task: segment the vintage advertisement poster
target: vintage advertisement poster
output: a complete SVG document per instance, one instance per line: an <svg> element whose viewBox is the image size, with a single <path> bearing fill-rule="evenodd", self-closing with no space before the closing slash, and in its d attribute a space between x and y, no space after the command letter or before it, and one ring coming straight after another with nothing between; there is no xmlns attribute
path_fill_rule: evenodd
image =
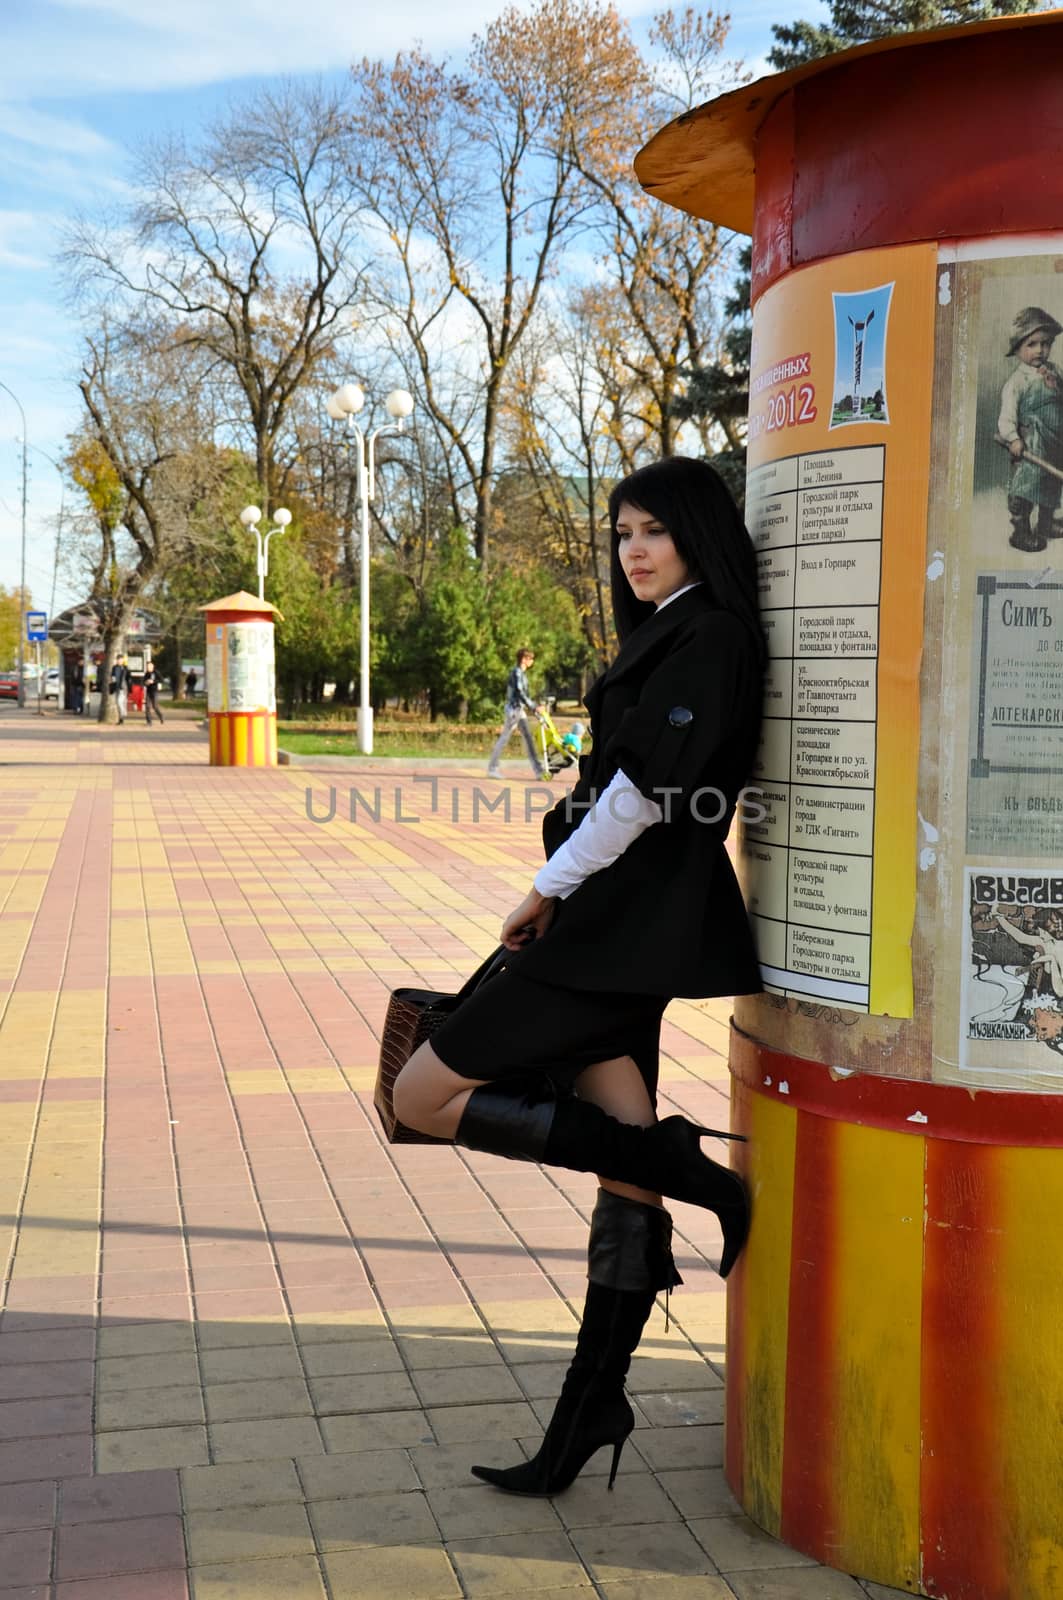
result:
<svg viewBox="0 0 1063 1600"><path fill-rule="evenodd" d="M276 711L273 625L265 620L207 625L207 678L208 707L211 712Z"/></svg>
<svg viewBox="0 0 1063 1600"><path fill-rule="evenodd" d="M967 810L967 851L973 855L1005 854L1024 857L1055 856L1063 866L1063 574L1042 575L1035 584L1018 573L979 574L973 629L973 670Z"/></svg>
<svg viewBox="0 0 1063 1600"><path fill-rule="evenodd" d="M760 597L770 656L763 737L753 781L764 790L765 818L744 828L744 885L757 936L764 984L770 993L832 1003L849 1011L908 1018L912 1012L911 942L915 903L919 690L928 482L936 250L920 244L853 255L795 271L760 297L754 319L746 516L758 555Z"/></svg>
<svg viewBox="0 0 1063 1600"><path fill-rule="evenodd" d="M1024 1046L1022 1061L1032 1065L1031 1056L1048 1054L1045 1065L1056 1071L1063 1053L1063 863L1056 872L1029 872L1020 867L987 869L969 868L966 873L966 891L963 1028L965 1046L960 1065L967 1065L970 1041L989 1042L1003 1062L1017 1046Z"/></svg>
<svg viewBox="0 0 1063 1600"><path fill-rule="evenodd" d="M1063 239L1044 238L1021 256L1005 256L1006 241L941 251L939 372L949 375L934 426L934 450L945 488L935 513L947 575L942 622L942 677L950 713L942 719L941 788L955 803L943 821L934 1034L934 1076L1001 1088L1039 1090L1063 1077L1063 635L1063 372L1058 341L1063 330ZM962 926L962 948L952 936Z"/></svg>

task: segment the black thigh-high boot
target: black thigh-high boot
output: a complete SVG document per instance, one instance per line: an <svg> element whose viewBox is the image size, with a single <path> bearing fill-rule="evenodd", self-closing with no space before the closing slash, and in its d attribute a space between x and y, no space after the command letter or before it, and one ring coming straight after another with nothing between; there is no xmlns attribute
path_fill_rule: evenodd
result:
<svg viewBox="0 0 1063 1600"><path fill-rule="evenodd" d="M604 1445L614 1447L608 1487L612 1489L623 1445L635 1424L623 1383L659 1289L669 1290L681 1282L671 1252L672 1219L664 1209L600 1190L591 1223L588 1251L588 1288L575 1354L539 1451L533 1459L504 1470L473 1465L472 1472L490 1484L513 1493L542 1496L558 1493L570 1486L591 1456Z"/></svg>
<svg viewBox="0 0 1063 1600"><path fill-rule="evenodd" d="M575 1097L554 1099L545 1078L535 1084L501 1081L480 1086L469 1095L454 1141L467 1148L587 1172L707 1208L717 1214L724 1237L719 1273L726 1278L744 1245L749 1226L749 1198L740 1175L710 1160L700 1149L700 1137L707 1134L726 1139L740 1136L702 1128L677 1114L647 1128L621 1122L592 1103Z"/></svg>

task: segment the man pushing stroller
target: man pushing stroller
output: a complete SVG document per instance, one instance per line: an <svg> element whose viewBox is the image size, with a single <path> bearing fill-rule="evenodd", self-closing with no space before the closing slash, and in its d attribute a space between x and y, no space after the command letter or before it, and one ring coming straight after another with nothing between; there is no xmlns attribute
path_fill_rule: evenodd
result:
<svg viewBox="0 0 1063 1600"><path fill-rule="evenodd" d="M534 778L547 778L551 775L544 769L543 761L536 747L527 715L529 711L538 713L540 708L529 692L527 671L534 662L534 651L523 647L516 654L515 663L507 678L503 727L490 756L487 771L488 777L501 778L499 763L514 731L519 726Z"/></svg>

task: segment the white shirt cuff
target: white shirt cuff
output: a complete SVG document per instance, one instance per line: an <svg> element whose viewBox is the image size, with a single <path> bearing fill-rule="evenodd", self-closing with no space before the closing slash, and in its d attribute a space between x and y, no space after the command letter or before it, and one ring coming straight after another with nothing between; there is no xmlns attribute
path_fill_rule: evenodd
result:
<svg viewBox="0 0 1063 1600"><path fill-rule="evenodd" d="M664 814L660 806L643 795L622 770L618 770L596 803L584 816L578 827L539 871L534 880L534 886L542 896L565 899L590 876L615 862L644 831L662 820Z"/></svg>

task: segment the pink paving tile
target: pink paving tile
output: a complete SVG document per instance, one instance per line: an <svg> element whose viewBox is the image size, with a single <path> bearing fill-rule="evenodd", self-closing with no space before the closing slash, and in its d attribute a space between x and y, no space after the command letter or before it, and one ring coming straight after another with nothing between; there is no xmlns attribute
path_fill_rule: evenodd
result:
<svg viewBox="0 0 1063 1600"><path fill-rule="evenodd" d="M92 1468L92 1435L87 1433L44 1438L24 1438L0 1445L0 1484L37 1479L50 1479L87 1474Z"/></svg>
<svg viewBox="0 0 1063 1600"><path fill-rule="evenodd" d="M177 1470L162 1469L136 1472L106 1474L65 1480L60 1486L61 1503L59 1520L64 1524L113 1520L126 1518L180 1514L180 1496Z"/></svg>
<svg viewBox="0 0 1063 1600"><path fill-rule="evenodd" d="M49 1528L0 1534L0 1593L17 1585L47 1585L50 1576L52 1549L52 1533Z"/></svg>
<svg viewBox="0 0 1063 1600"><path fill-rule="evenodd" d="M173 1569L184 1564L185 1554L182 1522L180 1516L158 1516L119 1521L95 1522L59 1527L55 1573L57 1580L96 1577L114 1574Z"/></svg>
<svg viewBox="0 0 1063 1600"><path fill-rule="evenodd" d="M54 1520L55 1504L55 1487L52 1482L17 1483L6 1485L0 1493L0 1533L39 1528L51 1528Z"/></svg>
<svg viewBox="0 0 1063 1600"><path fill-rule="evenodd" d="M0 1333L0 1371L6 1363L66 1361L92 1358L95 1350L95 1331L91 1328L43 1330L35 1333Z"/></svg>
<svg viewBox="0 0 1063 1600"><path fill-rule="evenodd" d="M90 1359L77 1362L55 1362L13 1363L0 1365L0 1401L51 1396L92 1394L94 1384L94 1364Z"/></svg>
<svg viewBox="0 0 1063 1600"><path fill-rule="evenodd" d="M12 1279L7 1294L7 1308L14 1310L37 1309L46 1310L61 1305L68 1305L94 1297L96 1288L96 1276L87 1274L63 1276L20 1276L16 1274Z"/></svg>
<svg viewBox="0 0 1063 1600"><path fill-rule="evenodd" d="M0 1402L0 1439L5 1440L35 1438L73 1432L92 1428L92 1401L90 1395L67 1395L28 1400Z"/></svg>
<svg viewBox="0 0 1063 1600"><path fill-rule="evenodd" d="M216 1320L231 1321L246 1317L286 1317L287 1310L279 1289L274 1292L263 1290L249 1290L232 1293L221 1291L208 1291L202 1294L197 1294L195 1299L197 1320L203 1322Z"/></svg>
<svg viewBox="0 0 1063 1600"><path fill-rule="evenodd" d="M186 1572L181 1570L141 1572L134 1576L111 1576L101 1579L89 1579L60 1583L55 1590L55 1600L188 1600L188 1586Z"/></svg>
<svg viewBox="0 0 1063 1600"><path fill-rule="evenodd" d="M114 1300L101 1310L100 1323L106 1326L116 1326L134 1323L192 1321L192 1314L190 1300L187 1294L133 1296Z"/></svg>

